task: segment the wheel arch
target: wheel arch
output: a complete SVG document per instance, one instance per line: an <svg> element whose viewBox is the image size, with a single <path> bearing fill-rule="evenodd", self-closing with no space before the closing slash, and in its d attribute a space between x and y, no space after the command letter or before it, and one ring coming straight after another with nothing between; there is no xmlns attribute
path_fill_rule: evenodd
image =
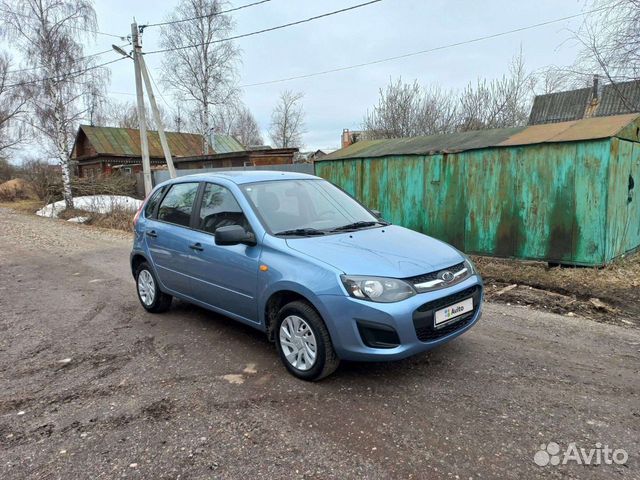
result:
<svg viewBox="0 0 640 480"><path fill-rule="evenodd" d="M132 254L130 263L131 265L131 272L135 279L135 276L136 272L140 264L145 262L149 264L151 264L150 263L146 257L142 254L138 252L136 252Z"/></svg>
<svg viewBox="0 0 640 480"><path fill-rule="evenodd" d="M275 340L275 326L277 313L285 305L294 301L303 301L311 306L318 314L331 334L330 327L317 303L309 295L294 289L283 287L271 293L264 304L264 308L262 313L263 317L263 322L268 339L273 343Z"/></svg>

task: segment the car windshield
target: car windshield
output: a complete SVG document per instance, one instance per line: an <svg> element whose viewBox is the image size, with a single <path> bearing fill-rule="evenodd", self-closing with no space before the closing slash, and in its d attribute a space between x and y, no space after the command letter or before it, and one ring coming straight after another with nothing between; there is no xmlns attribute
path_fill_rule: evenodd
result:
<svg viewBox="0 0 640 480"><path fill-rule="evenodd" d="M267 228L276 235L298 235L302 236L321 235L333 232L370 227L383 224L364 207L344 192L327 181L326 180L282 180L267 182L261 182L244 185L243 190Z"/></svg>

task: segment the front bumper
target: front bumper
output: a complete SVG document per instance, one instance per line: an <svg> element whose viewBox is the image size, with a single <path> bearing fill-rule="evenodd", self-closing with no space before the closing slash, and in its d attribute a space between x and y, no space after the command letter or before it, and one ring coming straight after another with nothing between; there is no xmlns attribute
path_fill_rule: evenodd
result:
<svg viewBox="0 0 640 480"><path fill-rule="evenodd" d="M479 276L473 275L468 279L452 287L432 292L419 294L398 303L377 303L340 295L322 295L318 297L322 303L323 315L331 335L335 351L341 359L359 361L386 361L402 359L434 348L449 341L470 329L479 319L481 315L483 295L482 282ZM424 305L469 289L475 286L480 287L473 315L461 322L452 322L444 333L431 341L421 333L421 341L414 320L414 313ZM365 345L357 322L371 326L379 325L386 329L390 327L396 331L399 339L399 345L392 348L375 348Z"/></svg>

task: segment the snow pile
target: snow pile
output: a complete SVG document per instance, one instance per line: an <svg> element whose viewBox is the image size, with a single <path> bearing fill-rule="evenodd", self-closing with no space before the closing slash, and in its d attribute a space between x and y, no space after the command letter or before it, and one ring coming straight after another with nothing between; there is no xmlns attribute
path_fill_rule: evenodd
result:
<svg viewBox="0 0 640 480"><path fill-rule="evenodd" d="M92 196L83 196L74 198L74 205L75 209L98 213L109 213L116 209L122 209L134 212L141 206L142 201L128 196L116 195L96 195ZM44 217L57 218L59 213L65 209L65 202L62 200L48 205L35 213Z"/></svg>
<svg viewBox="0 0 640 480"><path fill-rule="evenodd" d="M73 217L68 219L67 221L69 222L76 223L85 223L89 221L90 219L90 217L82 216L76 216L78 217Z"/></svg>

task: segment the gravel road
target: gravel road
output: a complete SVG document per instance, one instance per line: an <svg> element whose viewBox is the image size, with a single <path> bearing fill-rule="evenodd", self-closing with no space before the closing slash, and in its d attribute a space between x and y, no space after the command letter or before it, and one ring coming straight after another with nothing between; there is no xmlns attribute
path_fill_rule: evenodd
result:
<svg viewBox="0 0 640 480"><path fill-rule="evenodd" d="M498 478L640 478L640 331L506 305L487 304L483 318L474 329L449 344L427 354L391 364L347 363L321 383L304 383L287 374L274 349L259 332L179 301L166 314L152 316L139 307L128 265L131 238L123 234L0 210L0 478L58 479L101 478L197 479L202 478L431 478L455 479ZM571 442L590 450L597 443L629 452L626 464L537 466L533 459L541 444L554 441L564 448Z"/></svg>

